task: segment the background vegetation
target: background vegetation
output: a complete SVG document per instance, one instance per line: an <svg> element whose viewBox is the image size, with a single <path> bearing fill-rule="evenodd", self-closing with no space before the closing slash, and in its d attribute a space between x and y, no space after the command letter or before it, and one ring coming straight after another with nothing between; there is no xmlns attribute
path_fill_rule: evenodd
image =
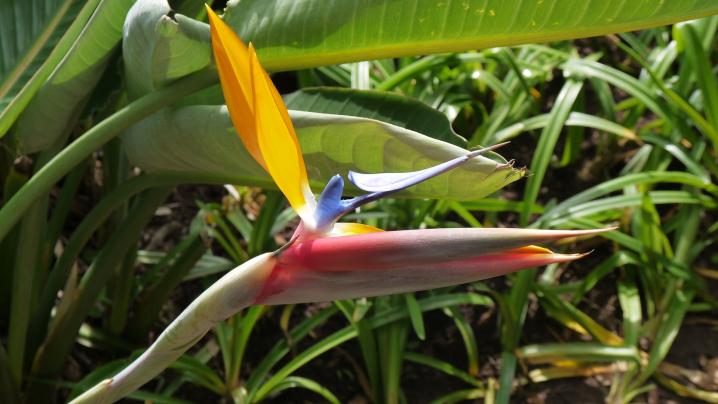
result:
<svg viewBox="0 0 718 404"><path fill-rule="evenodd" d="M654 401L679 396L718 403L716 322L718 154L718 18L711 17L671 26L580 40L500 47L637 29L718 12L718 6L676 0L656 8L653 1L587 3L586 10L547 0L558 11L541 13L540 2L513 8L522 1L447 2L445 13L435 13L420 0L388 3L386 7L320 7L311 0L292 12L286 2L230 1L225 17L245 39L253 40L280 89L294 118L313 180L319 184L331 174L359 166L364 172L401 170L433 159L430 147L407 155L408 131L468 148L513 140L500 154L528 167L530 175L489 196L472 186L470 170L458 171L446 180L466 185L452 188L438 181L396 199L379 201L353 215L356 220L388 229L464 226L516 226L550 228L620 227L594 240L576 240L566 249L595 252L584 260L454 288L396 296L287 307L253 307L229 319L153 383L131 397L162 402L233 400L237 402L324 400L331 402L457 402L474 399L497 402L579 397L585 401ZM163 1L2 2L0 83L0 174L4 203L0 212L0 307L0 401L62 401L117 371L199 292L232 267L285 241L296 221L280 193L261 187L270 184L232 135L211 63L201 2ZM367 159L401 150L401 159ZM257 17L269 15L284 23L263 24Z"/></svg>

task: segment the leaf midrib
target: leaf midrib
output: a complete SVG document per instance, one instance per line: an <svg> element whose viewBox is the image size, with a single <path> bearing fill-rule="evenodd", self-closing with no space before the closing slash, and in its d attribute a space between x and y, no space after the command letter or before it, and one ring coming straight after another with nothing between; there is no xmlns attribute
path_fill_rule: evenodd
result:
<svg viewBox="0 0 718 404"><path fill-rule="evenodd" d="M674 16L658 18L646 21L630 22L625 22L585 28L574 28L551 32L540 33L479 35L462 39L458 38L433 40L421 40L384 44L371 44L360 47L344 48L340 51L330 52L320 49L315 53L304 52L289 56L280 51L273 55L270 48L264 48L265 52L270 52L263 57L262 49L258 49L259 56L266 69L273 72L292 70L328 65L385 58L449 52L457 52L481 48L518 45L539 42L547 42L563 40L584 38L645 29L668 25L682 21L710 16L718 13L718 5L712 8Z"/></svg>

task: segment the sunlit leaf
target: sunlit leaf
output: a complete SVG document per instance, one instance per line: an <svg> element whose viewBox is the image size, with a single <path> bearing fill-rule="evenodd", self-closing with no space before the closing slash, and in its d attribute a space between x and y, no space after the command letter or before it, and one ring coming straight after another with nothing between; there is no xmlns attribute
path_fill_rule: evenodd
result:
<svg viewBox="0 0 718 404"><path fill-rule="evenodd" d="M184 76L207 66L210 62L209 31L208 25L173 12L165 0L140 0L131 8L123 29L123 55L129 93L133 97L151 92L169 80Z"/></svg>
<svg viewBox="0 0 718 404"><path fill-rule="evenodd" d="M77 110L96 85L102 74L113 51L120 42L122 35L122 25L128 10L135 0L105 0L100 3L85 27L57 68L28 105L17 123L16 135L19 141L21 150L25 153L30 153L45 149L53 144L66 129L68 120Z"/></svg>
<svg viewBox="0 0 718 404"><path fill-rule="evenodd" d="M260 52L260 57L267 70L287 70L314 66L380 58L464 50L601 35L609 33L635 30L708 15L718 12L718 3L711 1L679 0L664 1L650 0L609 0L577 2L573 0L549 0L535 1L513 0L475 0L453 1L420 0L368 1L329 0L306 0L299 3L294 0L243 0L229 2L225 18L245 41L252 41Z"/></svg>
<svg viewBox="0 0 718 404"><path fill-rule="evenodd" d="M215 181L272 186L268 176L248 154L235 134L225 106L194 106L158 113L130 129L123 139L131 162L150 172L177 172L204 176ZM311 181L318 189L336 173L345 175L350 170L365 172L402 172L422 169L464 154L466 150L400 127L370 119L337 115L290 111L299 138ZM476 157L459 168L404 191L400 195L425 198L474 199L483 197L520 178L524 171L506 166L497 169L497 163L483 157ZM349 193L357 193L356 188L349 187Z"/></svg>
<svg viewBox="0 0 718 404"><path fill-rule="evenodd" d="M396 93L342 88L322 87L303 89L285 96L287 107L294 110L354 116L374 119L406 128L458 146L466 146L466 141L454 132L448 119L440 112L417 100Z"/></svg>
<svg viewBox="0 0 718 404"><path fill-rule="evenodd" d="M97 4L99 0L88 1L83 8L83 2L75 0L5 0L0 7L0 70L0 138L4 135L55 67L59 63Z"/></svg>

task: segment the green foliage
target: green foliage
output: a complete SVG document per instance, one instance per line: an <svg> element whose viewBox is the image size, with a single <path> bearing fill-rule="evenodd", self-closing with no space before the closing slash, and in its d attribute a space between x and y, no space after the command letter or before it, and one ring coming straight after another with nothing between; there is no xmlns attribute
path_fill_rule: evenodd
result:
<svg viewBox="0 0 718 404"><path fill-rule="evenodd" d="M79 114L88 97L98 83L121 39L123 23L128 10L135 0L123 0L119 1L100 1L90 18L65 54L62 60L39 89L37 94L25 108L18 122L14 134L18 140L19 146L23 153L33 153L54 146L63 137L67 137L71 128L67 127L68 122L72 122ZM102 106L90 106L97 109Z"/></svg>
<svg viewBox="0 0 718 404"><path fill-rule="evenodd" d="M466 147L466 141L462 137L455 133L450 123L443 114L416 100L396 93L328 87L304 88L286 96L285 103L289 109L330 114L354 116L369 118L403 127L414 132L429 134L436 139L444 141L462 147Z"/></svg>
<svg viewBox="0 0 718 404"><path fill-rule="evenodd" d="M709 15L718 11L718 5L688 0L678 0L656 4L654 0L589 2L578 8L573 0L551 0L524 2L520 0L472 0L460 1L406 0L386 2L352 2L312 0L296 8L292 0L244 0L230 3L226 10L227 20L244 40L253 42L258 49L264 49L260 56L269 70L286 70L372 59L512 45L584 37L649 27ZM254 17L267 15L280 16L272 21Z"/></svg>
<svg viewBox="0 0 718 404"><path fill-rule="evenodd" d="M194 106L162 111L134 126L122 137L130 162L150 172L160 174L172 173L193 176L200 175L213 182L226 182L273 187L271 179L245 150L238 136L233 134L233 128L226 108L218 106ZM308 172L316 190L320 191L328 179L338 173L345 175L350 170L362 172L402 172L422 169L459 156L465 150L392 124L370 119L345 115L290 111L304 155ZM399 195L428 198L441 197L452 199L475 199L488 195L521 177L524 171L507 166L497 170L495 161L484 158L477 158L442 176L402 191ZM356 194L358 190L351 185L348 192ZM196 133L204 133L202 138L197 137Z"/></svg>
<svg viewBox="0 0 718 404"><path fill-rule="evenodd" d="M65 55L91 15L99 0L90 1L83 7L81 1L72 0L34 1L19 1L5 0L2 5L2 32L0 41L3 57L0 67L0 131L0 137L4 136L25 107Z"/></svg>
<svg viewBox="0 0 718 404"><path fill-rule="evenodd" d="M210 63L209 32L206 25L179 14L172 13L169 4L163 0L139 0L129 13L124 28L125 39L122 44L124 59L128 95L133 98L150 93L177 78L182 77L207 67Z"/></svg>

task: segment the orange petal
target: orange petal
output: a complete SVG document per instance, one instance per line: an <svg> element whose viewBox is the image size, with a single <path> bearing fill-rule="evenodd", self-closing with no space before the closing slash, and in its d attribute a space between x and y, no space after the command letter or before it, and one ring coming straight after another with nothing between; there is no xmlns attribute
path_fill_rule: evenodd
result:
<svg viewBox="0 0 718 404"><path fill-rule="evenodd" d="M313 212L316 204L309 185L305 165L300 146L286 108L279 94L265 71L260 64L253 47L250 43L249 50L253 93L254 99L255 126L259 135L257 139L260 152L267 170L295 210L309 227L314 227Z"/></svg>
<svg viewBox="0 0 718 404"><path fill-rule="evenodd" d="M363 224L357 223L335 223L331 232L329 236L343 236L350 235L371 233L384 231L384 230L371 226Z"/></svg>
<svg viewBox="0 0 718 404"><path fill-rule="evenodd" d="M245 147L257 162L267 169L258 146L258 133L255 125L250 58L248 49L232 29L206 5L211 31L211 43L219 74L220 81L224 96L231 119Z"/></svg>

